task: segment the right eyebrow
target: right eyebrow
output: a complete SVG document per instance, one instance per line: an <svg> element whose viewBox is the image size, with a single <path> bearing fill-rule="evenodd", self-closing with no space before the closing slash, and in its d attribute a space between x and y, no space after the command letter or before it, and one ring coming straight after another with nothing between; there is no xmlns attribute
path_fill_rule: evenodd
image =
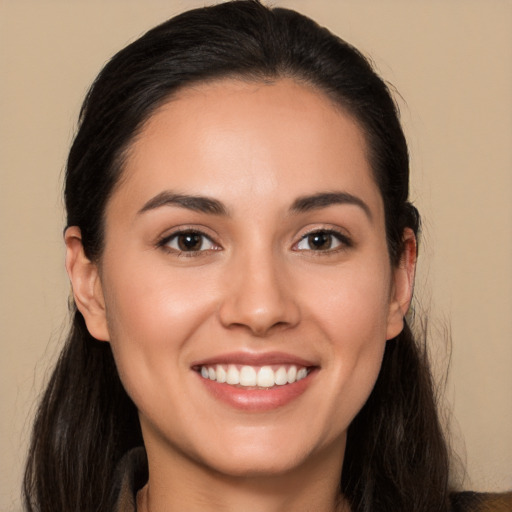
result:
<svg viewBox="0 0 512 512"><path fill-rule="evenodd" d="M171 191L163 191L147 201L144 205L138 212L139 214L165 206L175 206L199 212L217 215L227 216L228 214L226 207L219 201L215 199L203 196L198 196L174 193Z"/></svg>

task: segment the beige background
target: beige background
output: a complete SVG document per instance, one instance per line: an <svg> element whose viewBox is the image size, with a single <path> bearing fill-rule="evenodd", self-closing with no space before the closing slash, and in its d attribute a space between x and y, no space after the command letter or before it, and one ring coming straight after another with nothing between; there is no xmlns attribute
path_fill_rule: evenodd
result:
<svg viewBox="0 0 512 512"><path fill-rule="evenodd" d="M412 155L413 197L424 217L421 266L417 286L418 310L430 309L432 347L439 361L439 375L446 366L446 330L451 330L453 342L452 364L445 397L452 412L453 442L468 470L463 486L480 490L512 489L512 20L512 2L504 0L446 0L392 1L292 0L274 2L300 9L371 55L382 75L396 86ZM39 391L57 351L65 324L66 301L69 288L63 267L61 176L81 100L92 79L109 56L150 27L187 7L203 4L197 1L61 0L0 0L0 300L1 324L0 391L0 511L19 510L19 482L31 417Z"/></svg>

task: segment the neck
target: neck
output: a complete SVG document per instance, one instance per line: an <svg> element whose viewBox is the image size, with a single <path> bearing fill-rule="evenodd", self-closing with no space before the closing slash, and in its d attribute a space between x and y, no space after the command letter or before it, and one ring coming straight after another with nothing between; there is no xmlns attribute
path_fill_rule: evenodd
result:
<svg viewBox="0 0 512 512"><path fill-rule="evenodd" d="M227 512L283 512L304 512L314 510L320 512L349 512L349 507L340 493L339 486L343 453L332 448L294 469L278 474L254 475L225 475L184 458L180 460L165 460L161 450L155 461L151 449L148 450L149 480L146 486L137 494L137 511L142 512L166 512L186 510L190 512L212 512L221 510Z"/></svg>

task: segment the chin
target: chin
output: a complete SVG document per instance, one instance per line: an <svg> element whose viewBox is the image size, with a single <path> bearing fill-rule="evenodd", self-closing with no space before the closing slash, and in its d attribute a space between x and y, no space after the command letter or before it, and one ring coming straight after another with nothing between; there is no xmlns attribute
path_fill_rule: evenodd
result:
<svg viewBox="0 0 512 512"><path fill-rule="evenodd" d="M305 463L305 458L296 456L293 458L287 454L271 453L262 453L258 450L261 453L253 454L247 453L233 457L220 457L208 462L207 466L213 469L217 472L228 477L241 478L261 478L274 477L292 472Z"/></svg>
<svg viewBox="0 0 512 512"><path fill-rule="evenodd" d="M316 464L321 464L334 453L339 452L339 460L342 461L345 442L345 437L339 438L325 446L319 446L312 443L312 432L308 438L293 438L288 430L285 436L276 436L268 432L258 436L246 437L238 442L232 437L228 447L227 443L215 443L222 449L208 452L203 460L203 464L226 476L237 477L257 477L262 478L288 474Z"/></svg>

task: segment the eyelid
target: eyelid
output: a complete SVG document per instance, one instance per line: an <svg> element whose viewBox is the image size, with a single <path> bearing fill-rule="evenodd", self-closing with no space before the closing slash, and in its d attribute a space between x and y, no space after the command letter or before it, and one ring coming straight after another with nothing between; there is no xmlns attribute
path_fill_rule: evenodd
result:
<svg viewBox="0 0 512 512"><path fill-rule="evenodd" d="M298 252L311 252L319 254L330 254L348 249L354 246L354 243L351 237L346 232L346 231L336 227L330 226L316 226L308 230L300 235L299 239L293 244L292 249ZM325 250L303 249L297 249L298 244L308 237L318 233L328 234L332 236L339 242L339 246Z"/></svg>
<svg viewBox="0 0 512 512"><path fill-rule="evenodd" d="M160 236L156 243L157 247L178 255L192 256L207 252L220 250L222 247L215 240L213 236L207 233L201 228L189 226L181 226L170 231L166 232L164 235ZM177 248L173 248L169 246L169 242L179 236L186 234L198 235L205 238L215 247L211 248L187 251L183 251Z"/></svg>

